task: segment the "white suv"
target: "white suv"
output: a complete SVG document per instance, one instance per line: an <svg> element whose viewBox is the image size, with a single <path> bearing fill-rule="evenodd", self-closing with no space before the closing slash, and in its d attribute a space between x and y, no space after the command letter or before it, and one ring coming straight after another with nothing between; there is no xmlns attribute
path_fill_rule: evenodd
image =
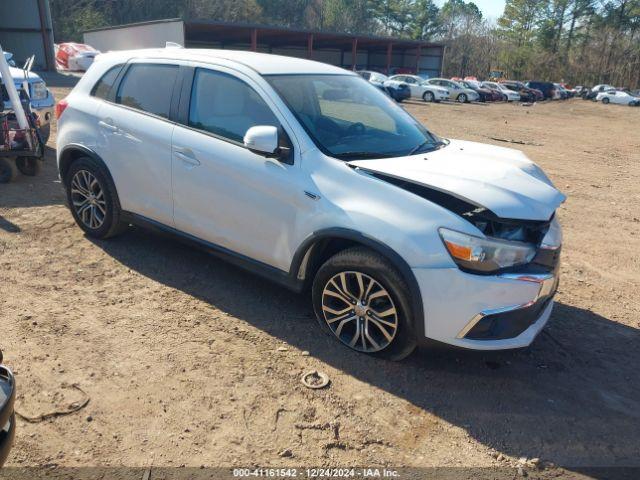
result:
<svg viewBox="0 0 640 480"><path fill-rule="evenodd" d="M322 63L250 52L178 49L157 49L102 54L59 107L57 163L75 221L89 236L107 239L132 223L157 227L195 243L298 292L310 285L314 308L321 327L354 350L393 359L403 358L427 338L473 349L502 349L529 345L548 320L556 287L561 237L555 211L565 198L535 164L519 151L464 141L440 139L384 94L354 73Z"/></svg>

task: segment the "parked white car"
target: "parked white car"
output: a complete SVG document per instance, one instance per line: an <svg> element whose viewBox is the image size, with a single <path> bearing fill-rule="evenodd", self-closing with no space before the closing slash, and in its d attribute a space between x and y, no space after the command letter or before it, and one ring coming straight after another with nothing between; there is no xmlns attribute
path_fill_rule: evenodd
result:
<svg viewBox="0 0 640 480"><path fill-rule="evenodd" d="M591 89L592 92L594 92L615 91L616 89L615 87L607 84L598 84Z"/></svg>
<svg viewBox="0 0 640 480"><path fill-rule="evenodd" d="M479 96L478 93L471 89L465 87L459 83L448 79L439 78L427 79L426 83L430 85L440 86L446 89L450 92L450 99L461 103L465 103L479 100Z"/></svg>
<svg viewBox="0 0 640 480"><path fill-rule="evenodd" d="M640 98L633 96L626 92L622 91L606 91L598 93L596 97L596 101L600 101L604 104L619 104L631 106L636 106L640 105Z"/></svg>
<svg viewBox="0 0 640 480"><path fill-rule="evenodd" d="M383 91L396 101L401 102L411 97L411 93L409 87L406 83L390 79L385 75L375 71L364 70L356 71L356 73L382 91Z"/></svg>
<svg viewBox="0 0 640 480"><path fill-rule="evenodd" d="M519 93L506 87L506 86L502 84L497 82L486 81L482 83L482 86L486 86L498 90L502 93L507 96L507 101L511 102L514 101L520 101L521 97Z"/></svg>
<svg viewBox="0 0 640 480"><path fill-rule="evenodd" d="M153 226L206 249L299 293L309 286L319 325L352 350L399 360L428 338L470 349L504 349L528 346L548 321L557 284L561 236L556 210L565 198L538 166L517 150L465 141L443 139L425 128L394 101L354 73L322 63L258 53L227 50L157 49L108 53L100 57L58 107L57 163L73 218L89 237L109 238L123 231L131 223Z"/></svg>
<svg viewBox="0 0 640 480"><path fill-rule="evenodd" d="M390 79L408 84L410 89L412 98L421 99L426 102L439 102L443 100L448 100L450 96L450 92L445 88L427 83L424 79L416 75L411 75L402 74L391 76Z"/></svg>

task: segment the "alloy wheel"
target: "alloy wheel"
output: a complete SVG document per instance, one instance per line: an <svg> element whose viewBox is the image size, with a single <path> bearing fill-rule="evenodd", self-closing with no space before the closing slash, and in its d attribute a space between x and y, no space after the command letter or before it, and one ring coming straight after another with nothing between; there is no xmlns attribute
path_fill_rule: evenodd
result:
<svg viewBox="0 0 640 480"><path fill-rule="evenodd" d="M96 177L90 172L86 170L79 170L73 177L71 183L71 198L74 209L78 217L83 223L87 227L91 229L97 229L101 227L105 220L106 214L106 203L103 189Z"/></svg>
<svg viewBox="0 0 640 480"><path fill-rule="evenodd" d="M335 275L326 283L322 295L322 311L324 319L331 330L341 342L358 351L368 353L378 352L389 346L396 336L398 329L398 311L390 294L381 284L369 275L355 271L344 271Z"/></svg>

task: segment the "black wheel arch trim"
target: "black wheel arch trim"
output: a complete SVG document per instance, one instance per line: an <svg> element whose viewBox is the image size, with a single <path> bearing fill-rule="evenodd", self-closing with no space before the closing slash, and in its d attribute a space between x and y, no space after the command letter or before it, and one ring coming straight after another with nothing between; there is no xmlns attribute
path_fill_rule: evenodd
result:
<svg viewBox="0 0 640 480"><path fill-rule="evenodd" d="M72 143L64 146L61 151L59 164L58 166L60 178L64 181L64 176L72 161L72 154L78 152L79 152L93 159L101 164L109 174L111 180L114 181L106 164L98 154L88 147L81 144Z"/></svg>
<svg viewBox="0 0 640 480"><path fill-rule="evenodd" d="M120 206L118 192L116 184L107 165L101 157L95 152L89 148L81 144L71 143L63 147L60 154L60 161L58 166L59 170L59 176L64 186L65 175L73 161L72 153L79 152L86 156L91 158L100 164L108 176L115 190L116 196L115 201L119 208Z"/></svg>
<svg viewBox="0 0 640 480"><path fill-rule="evenodd" d="M379 240L356 230L338 227L316 231L304 240L295 253L289 274L292 278L301 283L300 289L311 280L307 277L306 272L309 267L309 258L315 246L320 245L325 241L334 240L345 240L355 242L371 249L391 262L398 270L408 284L410 291L410 300L413 314L412 323L413 332L419 343L426 339L425 335L424 310L419 286L413 271L404 259L393 249Z"/></svg>

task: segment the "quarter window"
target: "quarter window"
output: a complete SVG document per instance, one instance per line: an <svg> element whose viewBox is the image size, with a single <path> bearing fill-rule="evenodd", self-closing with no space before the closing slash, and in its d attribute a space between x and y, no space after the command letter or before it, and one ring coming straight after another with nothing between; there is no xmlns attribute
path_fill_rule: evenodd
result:
<svg viewBox="0 0 640 480"><path fill-rule="evenodd" d="M91 92L91 95L102 99L106 99L110 91L113 86L116 79L123 66L124 65L120 64L113 67L106 72L98 81L94 86Z"/></svg>
<svg viewBox="0 0 640 480"><path fill-rule="evenodd" d="M178 73L178 66L174 65L154 64L133 64L128 69L118 90L116 103L120 104L169 119L170 107L173 87Z"/></svg>
<svg viewBox="0 0 640 480"><path fill-rule="evenodd" d="M253 126L262 125L274 126L280 129L280 124L271 110L257 92L244 82L228 74L205 69L197 69L195 75L191 97L188 122L189 126L201 130L241 143L247 130Z"/></svg>

